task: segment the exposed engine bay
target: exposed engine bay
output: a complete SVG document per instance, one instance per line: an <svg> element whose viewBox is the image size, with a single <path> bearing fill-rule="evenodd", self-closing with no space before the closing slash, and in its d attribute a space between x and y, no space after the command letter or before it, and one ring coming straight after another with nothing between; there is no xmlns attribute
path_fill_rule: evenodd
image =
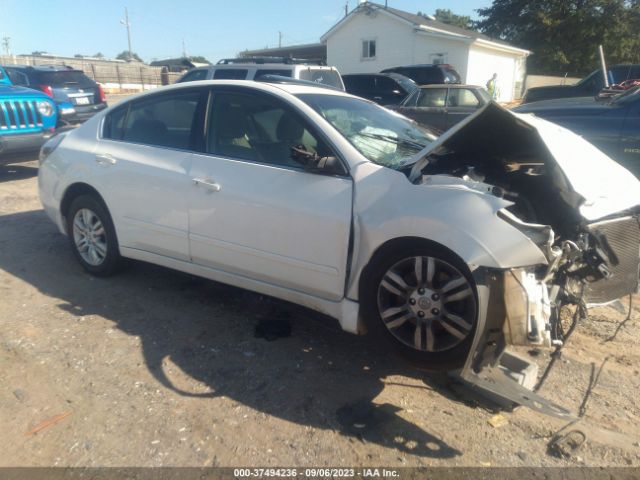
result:
<svg viewBox="0 0 640 480"><path fill-rule="evenodd" d="M604 185L591 199L584 196L585 186L599 185L598 174L603 175L602 184L607 183L610 172L590 172L587 159L583 177L588 175L589 184L577 175L576 158L567 158L567 151L551 147L561 137L548 122L537 126L533 123L542 121L514 115L498 106L491 104L480 113L468 118L464 125L444 134L437 143L410 172L410 179L415 183L460 186L504 199L512 204L497 212L500 218L519 230L540 248L547 260L547 265L524 266L491 274L490 310L487 314L484 336L478 343L469 367L478 374L485 367L495 366L507 345L534 345L560 348L575 324L568 329L562 324L560 312L564 306L575 305L576 314L586 315L587 305L607 303L638 291L640 267L640 207L634 197L618 211L612 204L597 210L596 214L586 214L584 207L596 205L599 200L607 197L600 192L617 185ZM593 155L604 155L587 143L584 150ZM544 129L551 130L554 142L546 141ZM638 185L631 183L618 187L638 189ZM611 165L612 170L619 170L619 165ZM496 383L497 376L486 381ZM632 192L637 198L640 191ZM576 187L580 183L583 193Z"/></svg>
<svg viewBox="0 0 640 480"><path fill-rule="evenodd" d="M550 345L562 341L562 329L559 323L559 309L566 304L603 304L637 291L640 262L640 205L593 221L585 218L579 209L587 200L577 192L538 129L496 105L490 105L451 134L443 136L444 140L429 154L421 167L416 183L460 183L469 187L509 201L513 204L497 213L501 218L528 236L543 251L548 263L528 270L524 268L510 271L504 278L505 297L515 301L518 291L524 292L529 311L537 307L539 313L508 311L522 302L505 301L508 319L525 317L528 330L525 337L514 332L516 322L511 323L510 337L514 344L534 343Z"/></svg>

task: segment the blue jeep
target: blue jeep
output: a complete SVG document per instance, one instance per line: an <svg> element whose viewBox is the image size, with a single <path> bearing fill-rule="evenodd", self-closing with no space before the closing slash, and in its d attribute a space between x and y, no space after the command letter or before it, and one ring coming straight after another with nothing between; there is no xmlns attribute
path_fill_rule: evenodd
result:
<svg viewBox="0 0 640 480"><path fill-rule="evenodd" d="M3 68L0 66L0 159L4 160L14 154L25 153L31 151L37 151L47 139L53 135L57 121L55 104L48 96L41 92L35 90L13 85Z"/></svg>

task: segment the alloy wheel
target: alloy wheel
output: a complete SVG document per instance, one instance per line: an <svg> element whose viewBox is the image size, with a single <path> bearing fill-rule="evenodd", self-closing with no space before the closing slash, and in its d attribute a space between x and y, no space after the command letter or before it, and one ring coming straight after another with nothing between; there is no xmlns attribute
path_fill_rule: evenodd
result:
<svg viewBox="0 0 640 480"><path fill-rule="evenodd" d="M76 248L83 260L92 266L98 266L103 263L107 255L107 241L105 228L102 222L96 213L87 208L81 208L76 213L73 220L73 237Z"/></svg>
<svg viewBox="0 0 640 480"><path fill-rule="evenodd" d="M379 284L377 294L378 312L386 328L397 340L414 349L426 352L439 352L451 349L463 342L472 333L476 315L476 301L471 283L457 268L442 259L429 256L417 256L404 259L394 264L383 276Z"/></svg>

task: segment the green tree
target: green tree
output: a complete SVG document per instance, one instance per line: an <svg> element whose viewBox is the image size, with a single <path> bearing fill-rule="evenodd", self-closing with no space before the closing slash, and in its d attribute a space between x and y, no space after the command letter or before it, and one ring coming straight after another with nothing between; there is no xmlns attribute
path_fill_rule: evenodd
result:
<svg viewBox="0 0 640 480"><path fill-rule="evenodd" d="M92 56L95 58L104 58L104 55L100 52L99 52Z"/></svg>
<svg viewBox="0 0 640 480"><path fill-rule="evenodd" d="M437 20L443 23L448 24L462 28L469 29L473 27L473 24L470 17L466 16L458 15L454 13L449 9L436 9L434 16L436 20Z"/></svg>
<svg viewBox="0 0 640 480"><path fill-rule="evenodd" d="M84 55L80 54L76 54L75 53L74 58L84 58Z"/></svg>
<svg viewBox="0 0 640 480"><path fill-rule="evenodd" d="M190 56L189 58L192 62L201 63L212 64L203 56Z"/></svg>
<svg viewBox="0 0 640 480"><path fill-rule="evenodd" d="M133 61L133 60L141 62L144 61L134 52L132 52L130 57L129 51L125 50L117 55L116 59L120 60L129 61Z"/></svg>
<svg viewBox="0 0 640 480"><path fill-rule="evenodd" d="M493 0L492 6L477 11L481 19L475 26L487 35L504 40L533 52L527 61L531 73L580 75L588 73L598 67L598 45L603 44L608 64L632 62L640 63L640 0Z"/></svg>

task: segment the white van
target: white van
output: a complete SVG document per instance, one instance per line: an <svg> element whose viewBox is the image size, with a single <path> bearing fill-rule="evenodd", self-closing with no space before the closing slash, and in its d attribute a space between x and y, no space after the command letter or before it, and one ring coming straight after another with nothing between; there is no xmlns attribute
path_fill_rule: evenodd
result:
<svg viewBox="0 0 640 480"><path fill-rule="evenodd" d="M249 57L245 58L224 59L213 65L191 69L178 79L176 83L203 80L227 80L231 79L240 80L254 80L261 82L261 77L273 75L324 84L337 89L344 91L345 87L340 74L335 67L313 64L306 60L291 59L284 57ZM268 77L262 81L269 81Z"/></svg>

